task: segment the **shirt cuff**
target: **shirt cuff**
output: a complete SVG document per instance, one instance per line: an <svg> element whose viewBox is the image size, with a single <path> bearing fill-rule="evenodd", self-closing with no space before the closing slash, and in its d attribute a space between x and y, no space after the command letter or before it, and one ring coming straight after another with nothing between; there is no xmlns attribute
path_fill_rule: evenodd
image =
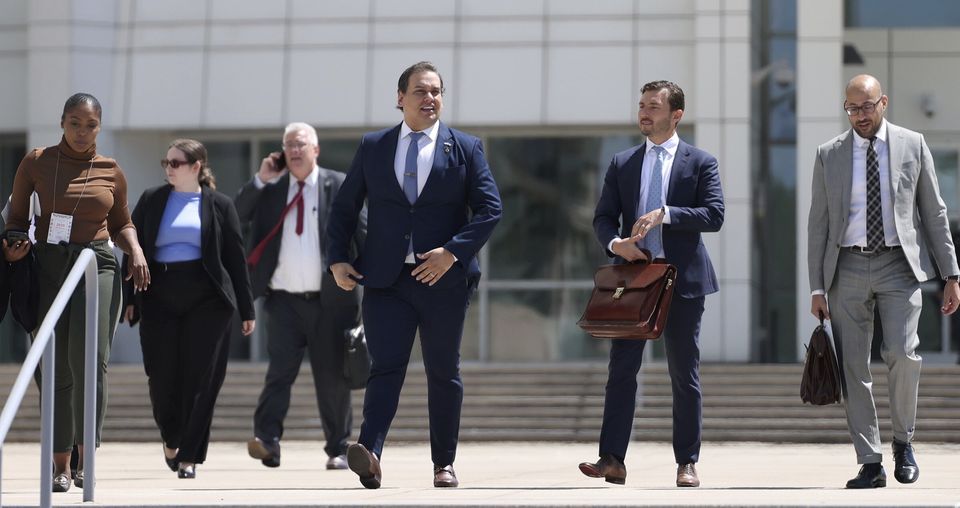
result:
<svg viewBox="0 0 960 508"><path fill-rule="evenodd" d="M620 240L620 238L619 236L615 236L608 244L607 246L607 250L612 253L615 252L612 250L612 246L615 241Z"/></svg>
<svg viewBox="0 0 960 508"><path fill-rule="evenodd" d="M266 184L266 183L261 180L258 175L254 175L253 183L254 183L255 188L260 189L264 188Z"/></svg>
<svg viewBox="0 0 960 508"><path fill-rule="evenodd" d="M662 221L663 224L672 224L671 220L670 209L668 206L664 205L663 207L664 211L664 215Z"/></svg>
<svg viewBox="0 0 960 508"><path fill-rule="evenodd" d="M818 290L814 290L811 292L811 296L824 295L825 295L825 291L821 289L816 289Z"/></svg>

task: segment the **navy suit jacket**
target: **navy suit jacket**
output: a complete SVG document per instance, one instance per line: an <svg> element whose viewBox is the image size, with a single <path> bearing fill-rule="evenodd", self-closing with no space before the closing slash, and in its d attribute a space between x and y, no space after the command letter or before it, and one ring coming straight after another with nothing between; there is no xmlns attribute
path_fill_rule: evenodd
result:
<svg viewBox="0 0 960 508"><path fill-rule="evenodd" d="M670 209L671 224L662 224L662 237L666 260L678 268L677 292L681 297L694 298L717 292L719 288L715 272L700 233L720 231L724 218L724 205L717 160L711 155L681 140L678 146L668 185L665 203ZM626 238L631 236L632 225L636 222L643 160L646 150L645 143L614 155L606 174L601 195L596 208L593 225L598 239L609 256L615 255L606 248L614 237ZM617 257L615 263L625 262L622 258Z"/></svg>
<svg viewBox="0 0 960 508"><path fill-rule="evenodd" d="M490 236L501 215L502 208L499 193L478 138L449 128L441 121L432 169L424 187L413 206L409 203L397 179L394 164L401 125L364 135L349 171L334 201L326 233L329 264L355 261L349 257L349 243L365 200L367 204L367 235L354 266L365 277L359 281L367 287L384 288L393 285L402 272L411 233L415 253L423 253L442 246L456 256L457 261L434 287L451 288L466 281L473 288L481 276L476 255Z"/></svg>

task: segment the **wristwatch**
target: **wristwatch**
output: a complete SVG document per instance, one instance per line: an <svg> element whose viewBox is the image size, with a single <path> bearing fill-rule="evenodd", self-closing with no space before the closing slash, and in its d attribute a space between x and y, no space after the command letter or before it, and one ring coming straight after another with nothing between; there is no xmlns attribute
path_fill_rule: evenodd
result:
<svg viewBox="0 0 960 508"><path fill-rule="evenodd" d="M946 277L945 280L950 281L960 281L960 275L950 275Z"/></svg>

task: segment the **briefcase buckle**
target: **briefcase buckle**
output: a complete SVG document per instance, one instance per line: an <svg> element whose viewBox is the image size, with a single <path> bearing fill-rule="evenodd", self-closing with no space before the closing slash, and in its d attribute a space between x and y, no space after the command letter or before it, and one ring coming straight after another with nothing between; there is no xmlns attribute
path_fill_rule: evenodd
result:
<svg viewBox="0 0 960 508"><path fill-rule="evenodd" d="M622 295L625 289L625 287L617 287L614 294L612 299L619 300Z"/></svg>

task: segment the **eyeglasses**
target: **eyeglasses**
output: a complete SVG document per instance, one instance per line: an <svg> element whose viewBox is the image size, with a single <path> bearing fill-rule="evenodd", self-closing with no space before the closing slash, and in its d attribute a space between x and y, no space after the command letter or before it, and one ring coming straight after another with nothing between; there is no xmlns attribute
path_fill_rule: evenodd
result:
<svg viewBox="0 0 960 508"><path fill-rule="evenodd" d="M183 160L171 159L170 160L166 159L161 159L160 164L163 169L167 169L168 166L173 169L178 169L182 165L186 166L192 164L191 162Z"/></svg>
<svg viewBox="0 0 960 508"><path fill-rule="evenodd" d="M294 143L285 143L281 145L282 149L289 151L295 151L293 150L302 151L305 147L313 145L310 143L296 142Z"/></svg>
<svg viewBox="0 0 960 508"><path fill-rule="evenodd" d="M847 115L851 117L858 116L862 112L866 114L871 114L875 111L878 104L882 101L883 97L882 96L876 101L871 103L869 102L860 106L845 106L844 109Z"/></svg>

